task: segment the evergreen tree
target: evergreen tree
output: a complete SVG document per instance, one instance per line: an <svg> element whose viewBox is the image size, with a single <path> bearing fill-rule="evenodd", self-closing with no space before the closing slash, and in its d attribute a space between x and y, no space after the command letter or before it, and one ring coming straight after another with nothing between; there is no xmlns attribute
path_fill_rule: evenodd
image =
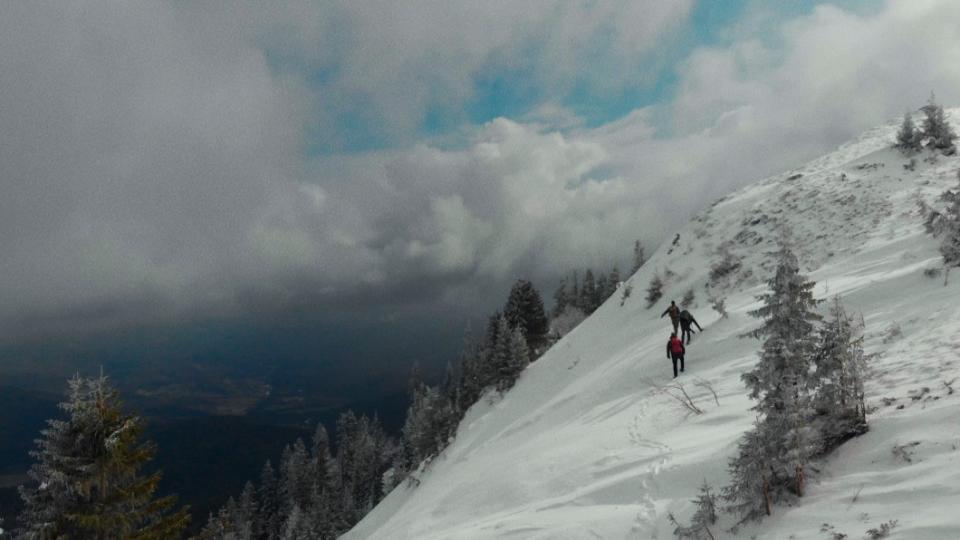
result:
<svg viewBox="0 0 960 540"><path fill-rule="evenodd" d="M635 273L645 264L646 260L644 250L640 240L636 240L634 245L633 254L633 265L631 270L631 274Z"/></svg>
<svg viewBox="0 0 960 540"><path fill-rule="evenodd" d="M563 278L553 295L554 305L552 312L552 316L555 318L560 316L569 304L568 293L566 289L567 283L566 278Z"/></svg>
<svg viewBox="0 0 960 540"><path fill-rule="evenodd" d="M496 375L494 380L497 389L502 391L512 386L511 375L512 371L511 352L512 332L505 317L501 317L498 322L498 329L495 342L493 343L491 363L495 370Z"/></svg>
<svg viewBox="0 0 960 540"><path fill-rule="evenodd" d="M458 410L465 413L479 398L483 390L480 359L481 355L481 344L473 338L473 334L468 327L464 340L463 349L461 353L461 375L458 390Z"/></svg>
<svg viewBox="0 0 960 540"><path fill-rule="evenodd" d="M292 446L286 448L281 462L279 488L280 497L284 504L281 509L287 514L294 506L299 506L302 510L308 506L312 487L315 480L306 445L302 439L297 438Z"/></svg>
<svg viewBox="0 0 960 540"><path fill-rule="evenodd" d="M948 191L941 196L949 205L942 217L941 224L941 231L942 237L941 244L939 249L946 267L945 284L947 283L950 268L960 266L960 186L956 192Z"/></svg>
<svg viewBox="0 0 960 540"><path fill-rule="evenodd" d="M583 306L581 303L581 293L579 288L578 275L576 271L574 271L572 277L572 285L570 293L568 297L568 304L583 310Z"/></svg>
<svg viewBox="0 0 960 540"><path fill-rule="evenodd" d="M850 320L839 298L836 298L831 309L831 317L820 330L818 350L814 360L818 385L814 400L814 408L818 416L823 440L823 451L829 451L850 437L864 433L867 429L864 399L864 381L866 369L866 358L863 350L861 329Z"/></svg>
<svg viewBox="0 0 960 540"><path fill-rule="evenodd" d="M942 106L938 105L935 101L935 95L931 94L928 104L921 108L925 115L922 125L922 134L927 143L928 147L939 150L948 155L955 153L955 147L954 142L957 136L947 120Z"/></svg>
<svg viewBox="0 0 960 540"><path fill-rule="evenodd" d="M605 299L610 297L615 294L622 279L620 272L616 264L614 266L609 275L607 280L608 288L605 294Z"/></svg>
<svg viewBox="0 0 960 540"><path fill-rule="evenodd" d="M771 505L775 494L771 488L772 470L769 457L774 451L772 443L759 418L755 421L753 429L748 431L739 442L737 455L730 462L728 466L732 482L723 489L723 498L728 504L726 509L741 517L741 521L756 520L771 514Z"/></svg>
<svg viewBox="0 0 960 540"><path fill-rule="evenodd" d="M595 294L592 302L594 311L600 307L607 298L609 298L609 287L607 275L601 274L596 281L596 285Z"/></svg>
<svg viewBox="0 0 960 540"><path fill-rule="evenodd" d="M154 449L151 444L139 442L143 429L140 417L123 412L118 392L112 388L105 376L95 378L74 378L69 381L68 400L60 405L67 415L66 420L50 420L37 443L38 449L30 454L37 460L28 473L34 484L19 491L26 507L20 517L23 535L30 538L162 539L179 536L190 519L186 509L174 511L175 497L154 498L160 473L143 476L140 469L153 457Z"/></svg>
<svg viewBox="0 0 960 540"><path fill-rule="evenodd" d="M256 497L256 488L249 480L245 485L237 505L238 513L236 520L237 528L241 535L251 538L256 538L258 533L256 525L258 509Z"/></svg>
<svg viewBox="0 0 960 540"><path fill-rule="evenodd" d="M263 538L274 539L280 535L283 517L280 510L279 484L274 469L268 459L261 471L258 495L259 506L257 531Z"/></svg>
<svg viewBox="0 0 960 540"><path fill-rule="evenodd" d="M819 443L808 421L812 414L812 393L816 387L812 367L817 344L814 324L820 318L813 310L817 303L812 294L813 282L807 281L800 272L797 258L783 240L777 256L778 264L774 277L767 282L771 291L757 297L764 305L750 314L764 319L763 325L748 335L765 338L756 367L742 376L749 390L750 397L758 401L755 409L761 417L760 427L762 439L774 442L763 459L770 470L768 486L775 500L790 492L799 496L803 494L805 463L814 453Z"/></svg>
<svg viewBox="0 0 960 540"><path fill-rule="evenodd" d="M522 332L516 327L508 336L507 341L508 358L499 387L501 391L505 390L513 386L523 370L525 369L529 362L529 352Z"/></svg>
<svg viewBox="0 0 960 540"><path fill-rule="evenodd" d="M549 328L549 324L540 295L531 282L521 279L516 282L512 287L505 306L503 312L511 328L520 328L526 337L528 347L535 350L544 343Z"/></svg>
<svg viewBox="0 0 960 540"><path fill-rule="evenodd" d="M917 151L921 149L921 143L922 135L918 133L913 122L911 113L906 112L901 126L897 133L895 147L907 154Z"/></svg>
<svg viewBox="0 0 960 540"><path fill-rule="evenodd" d="M580 292L580 300L578 305L585 313L590 314L596 309L596 286L593 273L591 269L587 269L584 274L583 283Z"/></svg>

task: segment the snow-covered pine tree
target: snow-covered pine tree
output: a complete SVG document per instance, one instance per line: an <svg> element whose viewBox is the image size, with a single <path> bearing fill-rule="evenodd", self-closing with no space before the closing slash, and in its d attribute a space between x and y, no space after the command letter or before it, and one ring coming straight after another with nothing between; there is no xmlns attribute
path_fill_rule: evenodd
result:
<svg viewBox="0 0 960 540"><path fill-rule="evenodd" d="M401 452L400 473L405 476L415 469L423 460L430 458L435 454L437 437L435 421L436 413L435 409L439 403L439 394L435 388L423 384L414 390L404 424L401 430Z"/></svg>
<svg viewBox="0 0 960 540"><path fill-rule="evenodd" d="M567 279L563 277L553 295L554 305L551 314L554 319L560 316L568 305L569 302L567 289Z"/></svg>
<svg viewBox="0 0 960 540"><path fill-rule="evenodd" d="M264 538L277 538L281 531L283 517L280 512L279 486L275 471L269 459L261 470L257 499L259 503L258 512L258 533Z"/></svg>
<svg viewBox="0 0 960 540"><path fill-rule="evenodd" d="M633 254L633 265L631 269L631 274L635 273L645 264L646 260L644 250L644 248L641 243L640 240L636 240L634 245Z"/></svg>
<svg viewBox="0 0 960 540"><path fill-rule="evenodd" d="M850 319L838 296L831 307L830 317L820 329L818 350L815 357L817 388L814 398L814 408L818 416L818 422L823 446L819 451L827 452L838 446L851 437L867 432L864 398L864 381L866 374L866 356L863 350L862 327Z"/></svg>
<svg viewBox="0 0 960 540"><path fill-rule="evenodd" d="M472 332L468 326L464 339L464 343L461 355L461 374L458 389L458 410L465 412L478 400L483 390L481 355L481 343L474 339Z"/></svg>
<svg viewBox="0 0 960 540"><path fill-rule="evenodd" d="M540 295L532 283L526 280L520 279L512 287L505 306L503 312L511 328L520 327L526 337L528 347L533 351L544 344L549 328L549 324Z"/></svg>
<svg viewBox="0 0 960 540"><path fill-rule="evenodd" d="M903 153L908 155L920 150L922 147L921 142L922 134L918 132L914 124L911 113L906 112L901 126L896 135L896 141L894 146Z"/></svg>
<svg viewBox="0 0 960 540"><path fill-rule="evenodd" d="M700 488L697 498L692 501L697 509L692 517L690 526L682 526L670 513L669 518L675 525L674 535L681 540L716 540L709 527L715 524L718 520L716 504L716 496L705 479Z"/></svg>
<svg viewBox="0 0 960 540"><path fill-rule="evenodd" d="M797 258L786 241L781 239L775 275L768 281L770 291L757 297L764 305L750 314L764 319L763 325L747 335L765 338L757 365L742 377L749 390L749 396L758 401L754 408L761 417L760 426L763 437L776 443L765 457L771 472L769 486L775 500L789 492L802 496L806 462L819 446L815 430L808 424L812 414L812 396L815 386L812 369L817 344L814 324L821 318L814 310L817 303L812 294L813 282L808 280L801 274Z"/></svg>
<svg viewBox="0 0 960 540"><path fill-rule="evenodd" d="M509 353L507 368L507 377L504 382L506 386L500 388L503 390L512 387L522 372L527 366L530 360L530 356L526 341L522 332L519 328L514 328L509 337L508 347Z"/></svg>
<svg viewBox="0 0 960 540"><path fill-rule="evenodd" d="M256 497L256 489L252 482L247 481L241 494L237 506L237 513L235 521L238 531L242 536L246 536L251 539L256 538L257 532L257 513L258 507Z"/></svg>
<svg viewBox="0 0 960 540"><path fill-rule="evenodd" d="M498 321L496 336L492 351L492 359L491 363L495 370L495 385L498 390L503 391L510 388L513 382L512 375L513 369L511 355L512 335L512 331L505 317L501 317Z"/></svg>
<svg viewBox="0 0 960 540"><path fill-rule="evenodd" d="M581 303L581 294L579 285L578 274L575 270L572 275L572 283L569 295L568 296L568 304L579 308L583 311L583 307Z"/></svg>
<svg viewBox="0 0 960 540"><path fill-rule="evenodd" d="M955 143L957 136L947 120L942 106L936 103L935 98L932 92L928 104L921 108L925 115L921 129L923 138L926 140L927 147L938 150L947 155L951 155L956 152Z"/></svg>
<svg viewBox="0 0 960 540"><path fill-rule="evenodd" d="M141 469L154 455L153 445L139 441L143 428L139 417L124 412L118 393L102 374L96 378L75 377L69 381L68 401L59 404L68 416L66 420L50 420L32 455L36 460L29 472L32 484L19 490L25 506L20 518L22 536L29 538L89 538L108 539L131 538L158 539L178 536L190 519L186 508L174 511L175 497L154 498L161 474L141 475Z"/></svg>
<svg viewBox="0 0 960 540"><path fill-rule="evenodd" d="M944 284L947 285L950 268L960 266L960 186L956 192L947 191L941 198L947 202L948 206L942 217L940 225L942 236L940 250L946 268Z"/></svg>
<svg viewBox="0 0 960 540"><path fill-rule="evenodd" d="M771 479L773 472L771 468L769 455L773 452L774 442L770 440L767 431L762 426L759 416L755 421L752 429L745 433L739 442L737 455L729 461L728 468L731 478L731 483L723 488L722 497L727 503L726 510L738 515L741 519L739 523L751 520L757 520L770 515L775 493L771 490Z"/></svg>
<svg viewBox="0 0 960 540"><path fill-rule="evenodd" d="M583 282L580 291L580 299L578 305L588 314L592 313L596 308L595 302L596 300L596 285L592 269L587 269L584 274Z"/></svg>
<svg viewBox="0 0 960 540"><path fill-rule="evenodd" d="M706 531L711 538L708 527L715 524L718 520L716 504L716 496L713 492L711 486L704 480L699 491L698 497L693 501L697 508L692 520L692 525L699 527Z"/></svg>
<svg viewBox="0 0 960 540"><path fill-rule="evenodd" d="M285 449L283 458L281 463L279 487L284 512L289 512L294 505L304 509L308 507L312 487L315 480L313 473L315 469L311 466L308 452L305 443L301 438L297 438L292 446Z"/></svg>
<svg viewBox="0 0 960 540"><path fill-rule="evenodd" d="M608 277L608 288L605 295L605 298L608 298L614 294L615 294L622 279L618 266L614 265Z"/></svg>
<svg viewBox="0 0 960 540"><path fill-rule="evenodd" d="M606 274L600 274L596 281L595 294L593 300L593 310L595 311L609 296L609 287Z"/></svg>

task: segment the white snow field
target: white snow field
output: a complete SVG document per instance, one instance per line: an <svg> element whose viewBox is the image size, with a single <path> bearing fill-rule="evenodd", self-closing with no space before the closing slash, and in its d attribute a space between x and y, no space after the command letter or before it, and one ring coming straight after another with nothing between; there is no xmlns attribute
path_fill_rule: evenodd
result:
<svg viewBox="0 0 960 540"><path fill-rule="evenodd" d="M515 387L502 397L489 396L470 410L451 446L419 474L419 484L403 483L344 538L351 539L673 539L668 511L688 523L699 484L706 480L717 490L728 483L727 465L739 438L755 418L740 375L755 364L761 341L737 336L760 323L749 315L770 274L779 223L789 224L802 269L816 282L815 295L826 300L838 294L851 314L862 314L866 325L865 349L873 355L867 390L869 432L846 443L808 473L807 494L793 506L775 506L772 517L730 533L735 517L725 513L711 531L716 538L829 539L837 532L857 540L886 521L897 520L888 538L960 540L960 269L945 287L943 275L928 277L923 270L942 267L937 240L925 233L919 200L933 204L940 193L956 186L960 158L919 154L913 172L904 167L910 160L891 148L896 124L875 129L821 159L744 189L719 201L680 231L676 245L666 242L626 284L633 292L622 304L619 292L524 372ZM679 378L705 413L689 415L678 402L650 385L671 382L672 369L664 351L671 323L660 315L672 299L679 301L689 288L697 295L691 310L704 328L688 348L687 369ZM707 289L708 276L719 246L727 241L743 267ZM664 297L648 310L644 291L655 272L665 277ZM707 301L708 295L724 298L729 317L722 320ZM707 390L692 383L709 380L719 397L719 406Z"/></svg>

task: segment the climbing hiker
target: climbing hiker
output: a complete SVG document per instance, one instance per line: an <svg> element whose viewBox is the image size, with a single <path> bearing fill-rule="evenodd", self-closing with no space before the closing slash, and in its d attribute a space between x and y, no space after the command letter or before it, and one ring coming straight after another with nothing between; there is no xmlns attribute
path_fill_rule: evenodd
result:
<svg viewBox="0 0 960 540"><path fill-rule="evenodd" d="M679 313L679 321L681 329L681 333L680 340L686 344L690 343L692 331L691 328L691 324L696 325L697 329L702 332L702 328L693 316L688 310L684 309ZM684 342L684 335L686 339Z"/></svg>
<svg viewBox="0 0 960 540"><path fill-rule="evenodd" d="M674 379L678 376L677 363L678 359L680 363L680 372L684 372L684 360L685 348L683 343L677 336L676 332L672 332L667 345L667 358L672 360L673 365Z"/></svg>
<svg viewBox="0 0 960 540"><path fill-rule="evenodd" d="M675 335L678 329L680 309L675 303L675 301L671 301L671 305L662 313L661 318L669 314L670 318L673 328L673 332Z"/></svg>

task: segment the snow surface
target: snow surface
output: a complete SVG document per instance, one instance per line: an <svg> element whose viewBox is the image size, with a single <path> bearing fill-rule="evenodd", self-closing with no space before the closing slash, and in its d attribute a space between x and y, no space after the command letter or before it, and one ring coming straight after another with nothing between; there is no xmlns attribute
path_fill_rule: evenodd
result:
<svg viewBox="0 0 960 540"><path fill-rule="evenodd" d="M960 271L955 271L948 286L922 272L941 265L937 241L924 232L918 200L932 204L941 192L956 185L960 158L939 156L933 164L918 155L915 172L903 167L909 160L890 148L897 125L891 124L873 130L827 156L724 197L682 229L676 246L666 242L630 280L632 295L622 304L618 293L525 371L515 387L503 397L490 396L469 410L452 445L419 474L419 484L403 483L347 535L346 539L574 539L673 539L668 511L687 523L694 509L690 501L704 479L717 489L729 482L726 467L741 434L751 426L753 415L740 375L756 363L760 341L737 336L759 324L748 315L772 270L777 223L789 223L802 268L817 284L814 292L820 299L840 295L850 313L863 313L872 376L867 385L870 432L845 444L808 474L808 493L794 507L775 506L773 516L730 533L735 518L726 514L712 531L717 538L825 539L836 531L856 540L885 521L898 520L889 538L960 540ZM704 328L688 348L687 371L679 377L706 413L694 416L650 385L670 382L672 371L664 351L671 324L659 314L692 287L697 297L692 311ZM740 272L707 291L707 276L720 244L731 240L730 250L744 259ZM663 300L648 310L643 296L652 276L670 269ZM721 320L707 300L708 293L725 298L729 317ZM692 386L698 379L709 381L719 396L719 407L704 388ZM945 383L954 380L958 391L951 394ZM901 457L892 450L905 444Z"/></svg>

